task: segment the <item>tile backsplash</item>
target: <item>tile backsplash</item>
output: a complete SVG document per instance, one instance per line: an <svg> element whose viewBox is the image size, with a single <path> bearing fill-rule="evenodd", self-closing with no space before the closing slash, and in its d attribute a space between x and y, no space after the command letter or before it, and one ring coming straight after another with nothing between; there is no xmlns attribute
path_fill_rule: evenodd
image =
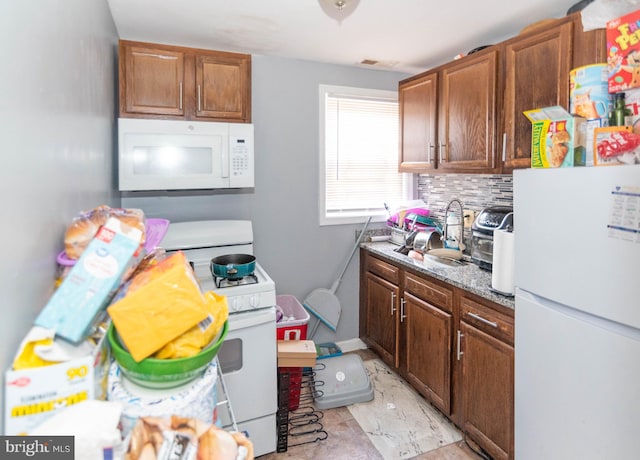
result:
<svg viewBox="0 0 640 460"><path fill-rule="evenodd" d="M512 175L451 174L433 175L422 174L418 178L418 197L426 203L433 213L439 216L443 215L446 205L451 199L456 198L462 202L465 209L471 209L477 212L488 206L512 206L513 200L513 184Z"/></svg>
<svg viewBox="0 0 640 460"><path fill-rule="evenodd" d="M513 180L512 175L455 174L447 174L435 175L423 174L418 176L418 198L422 199L431 211L431 215L435 216L444 222L444 212L449 200L456 198L462 202L464 208L472 210L478 213L484 208L490 206L513 206ZM470 234L469 230L465 229L465 240L469 241Z"/></svg>

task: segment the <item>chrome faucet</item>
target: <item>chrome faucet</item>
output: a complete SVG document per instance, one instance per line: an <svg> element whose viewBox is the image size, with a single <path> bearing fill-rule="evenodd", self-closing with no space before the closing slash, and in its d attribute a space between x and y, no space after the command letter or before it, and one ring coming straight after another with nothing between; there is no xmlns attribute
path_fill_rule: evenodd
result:
<svg viewBox="0 0 640 460"><path fill-rule="evenodd" d="M464 211L462 202L458 199L453 199L449 201L445 210L445 219L444 232L442 237L442 241L446 242L448 237L448 230L449 224L447 224L447 218L452 204L457 203L460 209L460 215L459 224L456 224L461 226L460 231L460 240L458 243L460 251L463 251L464 247L464 230L463 226L464 220Z"/></svg>

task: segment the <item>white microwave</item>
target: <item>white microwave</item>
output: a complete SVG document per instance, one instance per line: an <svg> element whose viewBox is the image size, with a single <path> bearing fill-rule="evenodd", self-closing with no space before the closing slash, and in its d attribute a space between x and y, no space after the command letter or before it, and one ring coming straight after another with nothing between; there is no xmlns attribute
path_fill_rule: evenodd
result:
<svg viewBox="0 0 640 460"><path fill-rule="evenodd" d="M118 122L119 156L118 154L119 190L126 191L183 190L196 189L254 188L254 154L253 125L242 123L196 122L192 121L120 118Z"/></svg>

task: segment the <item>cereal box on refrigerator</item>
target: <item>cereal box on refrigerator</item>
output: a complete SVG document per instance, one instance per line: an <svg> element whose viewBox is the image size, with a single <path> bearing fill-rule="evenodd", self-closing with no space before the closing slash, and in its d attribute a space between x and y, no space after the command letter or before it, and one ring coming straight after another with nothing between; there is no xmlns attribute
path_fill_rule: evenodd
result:
<svg viewBox="0 0 640 460"><path fill-rule="evenodd" d="M608 89L610 93L614 93L636 87L640 87L640 10L638 10L607 22L606 27L608 77Z"/></svg>

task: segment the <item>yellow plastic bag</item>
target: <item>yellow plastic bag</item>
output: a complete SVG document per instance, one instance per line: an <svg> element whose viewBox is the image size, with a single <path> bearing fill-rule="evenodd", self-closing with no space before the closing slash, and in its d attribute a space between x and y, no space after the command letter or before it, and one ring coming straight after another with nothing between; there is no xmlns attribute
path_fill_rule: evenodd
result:
<svg viewBox="0 0 640 460"><path fill-rule="evenodd" d="M207 303L207 308L209 315L207 319L201 323L195 326L174 340L170 342L153 354L153 358L164 359L172 359L192 356L197 354L211 342L219 333L228 317L228 311L227 298L224 296L220 296L211 291L204 293Z"/></svg>
<svg viewBox="0 0 640 460"><path fill-rule="evenodd" d="M124 297L109 306L107 310L112 319L118 333L134 360L138 362L152 354L208 317L209 313L207 302L186 258L182 252L176 252L166 259L140 274L135 280L136 289L128 291Z"/></svg>

